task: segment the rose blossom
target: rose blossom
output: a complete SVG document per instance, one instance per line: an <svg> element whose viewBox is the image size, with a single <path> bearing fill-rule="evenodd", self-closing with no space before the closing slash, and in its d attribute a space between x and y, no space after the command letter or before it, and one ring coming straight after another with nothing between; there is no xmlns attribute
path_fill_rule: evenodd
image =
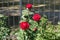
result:
<svg viewBox="0 0 60 40"><path fill-rule="evenodd" d="M39 21L41 19L41 15L40 15L37 13L35 13L32 18L34 21Z"/></svg>
<svg viewBox="0 0 60 40"><path fill-rule="evenodd" d="M31 9L32 8L32 4L26 4L26 8Z"/></svg>
<svg viewBox="0 0 60 40"><path fill-rule="evenodd" d="M20 24L20 28L23 30L27 30L29 27L29 23L27 22L21 22Z"/></svg>

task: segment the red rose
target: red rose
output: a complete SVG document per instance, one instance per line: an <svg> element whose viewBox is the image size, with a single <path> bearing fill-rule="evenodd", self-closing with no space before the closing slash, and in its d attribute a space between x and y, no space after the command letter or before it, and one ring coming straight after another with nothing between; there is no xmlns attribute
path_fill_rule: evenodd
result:
<svg viewBox="0 0 60 40"><path fill-rule="evenodd" d="M27 22L21 22L20 24L20 28L23 30L25 30L29 28L29 23Z"/></svg>
<svg viewBox="0 0 60 40"><path fill-rule="evenodd" d="M32 8L32 4L28 4L27 3L26 8L31 9Z"/></svg>
<svg viewBox="0 0 60 40"><path fill-rule="evenodd" d="M38 13L35 13L32 18L34 19L32 20L38 21L42 18L41 17Z"/></svg>

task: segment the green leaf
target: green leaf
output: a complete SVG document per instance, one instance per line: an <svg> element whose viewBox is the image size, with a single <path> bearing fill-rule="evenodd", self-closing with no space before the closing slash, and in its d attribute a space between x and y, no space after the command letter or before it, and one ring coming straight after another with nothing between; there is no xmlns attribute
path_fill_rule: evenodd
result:
<svg viewBox="0 0 60 40"><path fill-rule="evenodd" d="M26 16L34 14L32 13L34 12L30 12L30 11L26 9L27 10L22 10L22 15Z"/></svg>
<svg viewBox="0 0 60 40"><path fill-rule="evenodd" d="M24 40L23 30L20 29L19 31L14 34L17 35L17 39L20 40Z"/></svg>
<svg viewBox="0 0 60 40"><path fill-rule="evenodd" d="M4 15L0 14L0 17L4 17Z"/></svg>
<svg viewBox="0 0 60 40"><path fill-rule="evenodd" d="M38 27L38 23L36 21L30 20L29 19L30 27L31 29L35 29L34 28Z"/></svg>

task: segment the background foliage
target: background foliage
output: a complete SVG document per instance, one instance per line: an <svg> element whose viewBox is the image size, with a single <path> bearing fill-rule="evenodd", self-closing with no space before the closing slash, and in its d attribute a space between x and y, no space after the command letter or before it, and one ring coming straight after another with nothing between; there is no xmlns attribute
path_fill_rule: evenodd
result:
<svg viewBox="0 0 60 40"><path fill-rule="evenodd" d="M0 13L0 40L5 40L8 35L9 37L9 32L10 30L8 25L7 24L7 16L1 15Z"/></svg>

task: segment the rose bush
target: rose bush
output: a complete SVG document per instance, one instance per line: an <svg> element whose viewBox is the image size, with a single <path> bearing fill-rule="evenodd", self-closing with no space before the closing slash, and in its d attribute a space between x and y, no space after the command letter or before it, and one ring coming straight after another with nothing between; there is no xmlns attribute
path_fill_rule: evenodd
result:
<svg viewBox="0 0 60 40"><path fill-rule="evenodd" d="M57 38L57 36L55 35L57 35L55 31L53 30L56 30L54 26L53 25L48 23L48 20L46 16L44 15L42 16L38 13L34 13L29 10L30 8L31 10L32 6L31 4L27 4L26 7L27 8L29 9L23 10L22 9L22 14L20 22L20 26L19 24L20 28L20 30L16 33L15 34L17 35L17 39L20 40L56 40ZM32 15L33 15L33 16L32 17Z"/></svg>

